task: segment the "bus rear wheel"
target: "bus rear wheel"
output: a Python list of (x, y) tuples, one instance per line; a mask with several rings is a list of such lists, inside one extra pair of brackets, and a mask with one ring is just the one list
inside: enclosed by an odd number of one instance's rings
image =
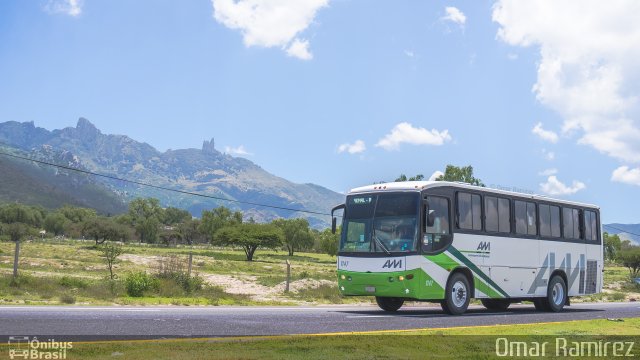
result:
[(503, 299), (481, 299), (481, 304), (482, 302), (483, 306), (489, 310), (496, 311), (503, 311), (507, 310), (511, 303), (509, 300)]
[(389, 312), (395, 312), (401, 308), (404, 302), (404, 299), (400, 298), (392, 297), (376, 297), (376, 301), (379, 307), (383, 310)]
[(452, 275), (449, 280), (446, 287), (445, 299), (441, 303), (442, 309), (447, 313), (451, 315), (459, 315), (464, 313), (468, 308), (470, 300), (470, 287), (468, 279), (464, 274), (457, 272)]
[(542, 311), (559, 312), (563, 310), (565, 304), (566, 304), (568, 295), (566, 283), (562, 277), (556, 274), (549, 282), (546, 297), (534, 299), (534, 305), (537, 311)]

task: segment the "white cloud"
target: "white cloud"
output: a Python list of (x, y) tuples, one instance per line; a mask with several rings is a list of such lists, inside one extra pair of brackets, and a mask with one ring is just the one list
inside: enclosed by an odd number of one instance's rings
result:
[(411, 57), (411, 58), (415, 56), (415, 53), (413, 51), (409, 50), (405, 50), (404, 53), (407, 57)]
[(225, 153), (232, 155), (241, 156), (249, 156), (253, 155), (253, 154), (247, 151), (243, 145), (241, 145), (237, 147), (236, 148), (228, 146), (225, 147)]
[(379, 140), (376, 146), (384, 148), (386, 150), (397, 150), (402, 143), (406, 143), (416, 145), (442, 145), (447, 141), (452, 140), (447, 130), (439, 131), (435, 129), (429, 130), (422, 128), (413, 127), (410, 123), (404, 122), (398, 124), (383, 138)]
[(551, 169), (546, 169), (538, 173), (538, 175), (543, 176), (547, 176), (556, 175), (558, 172), (559, 171), (555, 168), (549, 168)]
[(313, 57), (309, 50), (309, 41), (305, 40), (301, 40), (296, 38), (290, 45), (287, 50), (287, 55), (298, 58), (304, 60), (311, 60)]
[(555, 153), (552, 151), (547, 151), (546, 149), (542, 149), (542, 153), (547, 160), (552, 161), (555, 159)]
[(640, 168), (636, 168), (632, 169), (627, 166), (622, 166), (614, 170), (612, 174), (611, 180), (614, 181), (634, 185), (640, 186)]
[(466, 17), (458, 8), (454, 7), (445, 7), (445, 11), (446, 15), (441, 20), (450, 21), (461, 26), (464, 26), (466, 22)]
[(353, 144), (346, 143), (339, 145), (338, 149), (338, 153), (348, 152), (350, 154), (356, 154), (364, 152), (366, 148), (364, 141), (360, 140), (356, 140)]
[(79, 16), (82, 12), (83, 0), (49, 0), (43, 9), (48, 12), (53, 14), (60, 13), (75, 17)]
[(493, 20), (499, 24), (498, 38), (511, 45), (524, 47), (535, 46), (539, 48), (541, 57), (538, 64), (537, 77), (533, 90), (539, 102), (559, 113), (563, 119), (563, 132), (568, 134), (575, 133), (579, 135), (578, 143), (588, 145), (614, 158), (629, 162), (640, 162), (640, 66), (640, 22), (637, 17), (640, 12), (640, 2), (636, 0), (603, 1), (595, 0), (549, 1), (540, 0), (535, 1), (500, 0), (493, 7)]
[(577, 192), (586, 188), (585, 184), (579, 181), (573, 181), (571, 186), (568, 186), (558, 180), (556, 176), (552, 175), (547, 178), (547, 182), (540, 184), (541, 190), (545, 193), (551, 195), (566, 195), (573, 194)]
[(288, 55), (307, 60), (312, 58), (308, 41), (297, 37), (300, 33), (309, 27), (319, 9), (328, 5), (329, 0), (212, 0), (215, 20), (229, 28), (240, 30), (243, 35), (243, 41), (246, 46), (279, 47), (286, 51)]
[(559, 139), (558, 135), (554, 132), (549, 130), (546, 130), (542, 128), (542, 123), (538, 122), (534, 127), (531, 132), (544, 140), (553, 143), (557, 143), (558, 139)]
[(437, 178), (444, 175), (445, 174), (441, 171), (437, 170), (429, 177), (428, 181), (435, 181), (436, 179)]

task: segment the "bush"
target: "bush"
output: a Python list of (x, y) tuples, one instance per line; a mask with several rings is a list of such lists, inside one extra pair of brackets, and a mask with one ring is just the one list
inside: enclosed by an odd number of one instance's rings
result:
[(149, 275), (145, 272), (137, 272), (133, 273), (129, 273), (125, 279), (125, 286), (127, 294), (132, 297), (139, 297), (143, 296), (145, 292), (152, 290), (157, 290), (159, 287), (159, 281), (155, 278)]
[(83, 289), (88, 287), (88, 283), (83, 280), (79, 278), (77, 278), (66, 276), (64, 276), (58, 281), (60, 285), (61, 285), (68, 288), (79, 288)]
[(615, 293), (611, 294), (611, 299), (614, 301), (621, 301), (625, 299), (626, 295), (625, 293), (619, 292), (613, 292)]
[(60, 302), (64, 303), (65, 304), (73, 304), (76, 302), (76, 298), (74, 296), (67, 294), (63, 294), (65, 295), (60, 296)]
[(640, 276), (640, 246), (631, 246), (620, 251), (618, 258), (622, 263), (626, 267), (629, 269), (631, 278), (635, 278)]

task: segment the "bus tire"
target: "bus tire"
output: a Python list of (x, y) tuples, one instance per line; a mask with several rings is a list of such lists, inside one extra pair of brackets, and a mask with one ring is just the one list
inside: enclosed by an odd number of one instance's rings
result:
[(464, 313), (467, 309), (469, 305), (471, 295), (469, 282), (466, 276), (460, 272), (456, 272), (450, 277), (445, 290), (445, 298), (441, 303), (442, 309), (447, 313), (451, 315), (459, 315)]
[(537, 311), (542, 311), (546, 312), (550, 310), (549, 309), (546, 299), (547, 298), (534, 298), (533, 301), (534, 306)]
[(481, 304), (482, 302), (483, 306), (489, 310), (496, 311), (503, 311), (507, 310), (511, 303), (509, 300), (505, 299), (481, 299)]
[(379, 307), (383, 310), (387, 312), (395, 312), (399, 310), (402, 306), (404, 302), (404, 299), (395, 297), (376, 297), (376, 301)]
[(562, 277), (557, 275), (550, 280), (547, 292), (547, 296), (544, 300), (550, 312), (558, 312), (562, 311), (565, 304), (567, 300), (568, 295), (566, 283)]

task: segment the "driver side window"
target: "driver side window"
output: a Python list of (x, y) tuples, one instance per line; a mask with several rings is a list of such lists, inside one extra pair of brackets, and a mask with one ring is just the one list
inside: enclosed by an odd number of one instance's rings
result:
[(435, 196), (427, 196), (426, 199), (428, 203), (427, 213), (425, 215), (425, 232), (422, 243), (423, 250), (431, 252), (440, 250), (441, 249), (448, 245), (448, 239), (450, 239), (450, 220), (449, 201), (447, 198)]

